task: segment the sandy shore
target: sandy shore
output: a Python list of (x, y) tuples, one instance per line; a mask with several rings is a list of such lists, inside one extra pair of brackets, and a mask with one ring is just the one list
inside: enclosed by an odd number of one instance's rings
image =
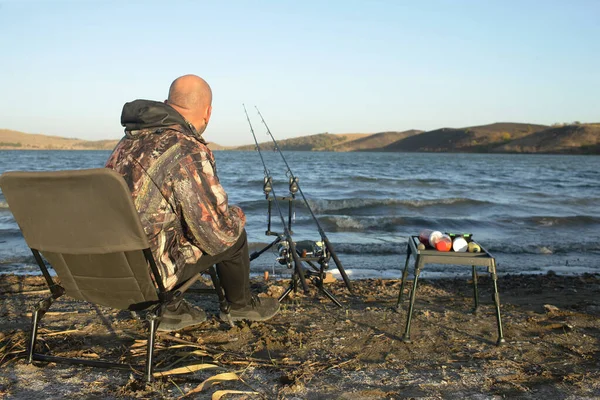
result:
[[(341, 281), (327, 286), (345, 306), (340, 309), (312, 287), (309, 295), (294, 295), (283, 303), (281, 312), (273, 320), (263, 323), (240, 323), (231, 329), (214, 318), (218, 308), (215, 296), (189, 293), (186, 298), (206, 309), (210, 316), (206, 323), (175, 334), (158, 336), (157, 370), (168, 370), (185, 365), (210, 364), (215, 367), (185, 374), (164, 376), (148, 387), (138, 382), (139, 371), (120, 371), (56, 364), (27, 365), (23, 359), (32, 306), (46, 296), (42, 278), (27, 276), (3, 276), (0, 288), (0, 397), (15, 399), (48, 398), (178, 398), (193, 391), (187, 398), (210, 398), (220, 390), (237, 390), (246, 394), (228, 394), (223, 398), (276, 399), (454, 399), (473, 398), (573, 399), (600, 398), (600, 275), (585, 275), (576, 277), (546, 276), (502, 276), (499, 280), (502, 318), (506, 343), (496, 347), (497, 327), (491, 295), (491, 280), (480, 274), (481, 307), (476, 316), (472, 312), (472, 288), (466, 279), (421, 280), (418, 292), (409, 344), (402, 341), (408, 305), (407, 295), (399, 313), (395, 308), (400, 282), (396, 280), (354, 280), (356, 295), (351, 297)], [(126, 312), (119, 312), (64, 298), (55, 303), (42, 321), (39, 350), (56, 354), (91, 358), (104, 357), (139, 364), (144, 358), (144, 325)], [(256, 280), (253, 284), (256, 290), (276, 296), (287, 286), (287, 282), (265, 282)], [(200, 383), (218, 374), (226, 380), (198, 391)]]

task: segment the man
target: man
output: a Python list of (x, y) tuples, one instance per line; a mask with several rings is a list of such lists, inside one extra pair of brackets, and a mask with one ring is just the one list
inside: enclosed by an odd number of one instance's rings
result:
[[(146, 100), (135, 100), (124, 105), (120, 122), (125, 128), (125, 135), (115, 148), (105, 166), (122, 174), (128, 184), (166, 288), (175, 288), (196, 274), (216, 264), (219, 277), (231, 308), (231, 317), (234, 321), (245, 319), (257, 321), (272, 318), (279, 309), (279, 303), (274, 298), (257, 298), (251, 295), (249, 285), (249, 259), (244, 214), (240, 208), (228, 204), (228, 198), (218, 179), (214, 156), (201, 136), (211, 117), (212, 92), (208, 84), (199, 76), (186, 75), (176, 79), (170, 86), (168, 98), (164, 103)], [(184, 301), (167, 307), (158, 329), (170, 331), (197, 324), (206, 320), (206, 312)]]

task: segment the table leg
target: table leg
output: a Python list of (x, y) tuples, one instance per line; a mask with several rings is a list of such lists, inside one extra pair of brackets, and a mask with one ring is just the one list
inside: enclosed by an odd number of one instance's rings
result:
[(478, 284), (478, 278), (476, 268), (473, 264), (472, 269), (473, 293), (474, 297), (474, 305), (473, 312), (475, 315), (478, 311), (479, 307)]
[(413, 287), (411, 293), (410, 302), (405, 332), (403, 336), (403, 340), (406, 344), (411, 342), (410, 337), (410, 328), (416, 293), (417, 289), (418, 281), (423, 264), (422, 257), (418, 254), (415, 263), (415, 267)]
[(497, 345), (500, 345), (505, 342), (502, 326), (500, 311), (500, 302), (497, 284), (497, 276), (495, 260), (492, 258), (492, 264), (490, 268), (490, 271), (493, 282), (494, 289), (493, 300), (495, 305), (498, 330), (498, 336)]
[(401, 300), (402, 302), (403, 293), (406, 280), (408, 276), (408, 269), (411, 253), (410, 244), (407, 244), (407, 254), (401, 282), (400, 290), (396, 305), (396, 309), (399, 311)]

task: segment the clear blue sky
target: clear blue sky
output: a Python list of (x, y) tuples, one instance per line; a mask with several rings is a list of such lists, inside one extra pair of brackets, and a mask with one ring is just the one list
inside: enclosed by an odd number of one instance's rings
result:
[[(95, 140), (121, 138), (120, 114), (123, 103), (139, 98), (164, 101), (172, 79), (190, 72), (204, 77), (214, 89), (213, 117), (205, 134), (207, 140), (226, 145), (252, 143), (242, 107), (258, 105), (277, 139), (324, 132), (340, 133), (460, 127), (497, 122), (526, 122), (546, 124), (575, 121), (600, 122), (600, 1), (478, 1), (366, 1), (140, 1), (62, 1), (0, 0), (0, 128)], [(260, 140), (267, 139), (257, 117), (254, 124)]]

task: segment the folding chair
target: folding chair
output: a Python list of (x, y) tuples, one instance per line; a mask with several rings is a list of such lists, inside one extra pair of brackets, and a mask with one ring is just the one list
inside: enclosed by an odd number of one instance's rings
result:
[[(110, 169), (100, 168), (96, 169), (46, 172), (7, 172), (0, 176), (0, 187), (50, 289), (51, 296), (38, 304), (33, 314), (30, 340), (28, 344), (28, 362), (37, 361), (74, 363), (97, 367), (131, 369), (129, 364), (95, 360), (61, 357), (36, 353), (35, 348), (39, 322), (54, 301), (64, 294), (80, 300), (121, 310), (141, 311), (145, 309), (149, 327), (145, 371), (146, 382), (152, 381), (155, 334), (166, 306), (180, 299), (183, 293), (200, 277), (198, 273), (178, 289), (170, 291), (165, 289), (127, 185), (122, 176)], [(215, 270), (212, 265), (209, 271), (218, 295), (222, 312), (228, 314), (228, 307)], [(44, 262), (42, 255), (54, 269), (60, 280), (60, 285), (54, 282)]]

